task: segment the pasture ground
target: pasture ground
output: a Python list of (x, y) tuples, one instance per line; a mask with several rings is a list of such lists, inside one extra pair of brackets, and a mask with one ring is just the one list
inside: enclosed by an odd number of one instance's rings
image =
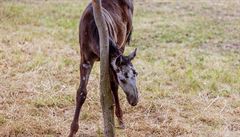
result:
[[(126, 101), (125, 96), (121, 90), (120, 94), (126, 127), (125, 131), (117, 128), (116, 133), (118, 137), (173, 137), (177, 136), (198, 137), (240, 137), (240, 131), (240, 4), (239, 0), (202, 0), (198, 1), (188, 0), (175, 1), (167, 0), (135, 0), (134, 31), (131, 45), (126, 48), (126, 54), (138, 46), (138, 55), (134, 62), (139, 74), (138, 83), (141, 94), (140, 102), (137, 107), (130, 107)], [(87, 4), (88, 0), (50, 0), (46, 1), (30, 0), (0, 0), (0, 136), (36, 137), (51, 136), (67, 136), (74, 111), (75, 93), (79, 84), (79, 62), (78, 27), (79, 19), (84, 8)], [(80, 117), (80, 123), (79, 136), (103, 136), (102, 119), (99, 97), (99, 63), (96, 63), (90, 79), (88, 89), (89, 93)]]

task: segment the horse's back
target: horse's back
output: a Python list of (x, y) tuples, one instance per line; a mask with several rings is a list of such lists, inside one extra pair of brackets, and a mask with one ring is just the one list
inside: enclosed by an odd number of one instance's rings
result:
[[(127, 9), (115, 1), (109, 2), (110, 1), (107, 2), (104, 0), (102, 2), (103, 10), (103, 15), (107, 25), (109, 34), (109, 37), (115, 42), (119, 49), (124, 47), (128, 39), (128, 34), (129, 34), (131, 30), (132, 20), (132, 9)], [(100, 50), (99, 45), (99, 39), (97, 27), (94, 20), (93, 9), (91, 2), (84, 11), (81, 18), (79, 28), (79, 39), (81, 51), (86, 52), (92, 52), (96, 54), (97, 55), (99, 55)]]

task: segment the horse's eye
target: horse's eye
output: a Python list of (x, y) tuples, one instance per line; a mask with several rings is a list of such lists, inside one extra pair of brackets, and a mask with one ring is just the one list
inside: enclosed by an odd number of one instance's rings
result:
[(129, 78), (128, 75), (128, 73), (124, 73), (125, 78)]

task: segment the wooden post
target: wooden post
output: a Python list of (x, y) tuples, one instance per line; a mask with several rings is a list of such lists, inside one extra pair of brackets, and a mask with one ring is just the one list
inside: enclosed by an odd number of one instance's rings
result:
[(101, 102), (103, 114), (104, 122), (104, 133), (105, 137), (114, 137), (115, 135), (114, 113), (113, 98), (110, 86), (109, 63), (109, 40), (108, 29), (105, 21), (104, 20), (102, 7), (101, 0), (92, 0), (94, 16), (95, 21), (98, 29), (100, 41), (100, 86)]

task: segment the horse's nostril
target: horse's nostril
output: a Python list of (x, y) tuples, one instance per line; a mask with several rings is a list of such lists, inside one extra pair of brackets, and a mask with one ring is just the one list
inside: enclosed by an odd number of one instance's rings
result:
[(134, 102), (130, 105), (135, 106), (137, 105), (137, 102)]
[(138, 102), (139, 101), (135, 100), (131, 102), (131, 104), (132, 106), (136, 106)]
[(138, 102), (138, 98), (132, 95), (129, 95), (127, 98), (128, 101), (131, 106), (136, 106)]

